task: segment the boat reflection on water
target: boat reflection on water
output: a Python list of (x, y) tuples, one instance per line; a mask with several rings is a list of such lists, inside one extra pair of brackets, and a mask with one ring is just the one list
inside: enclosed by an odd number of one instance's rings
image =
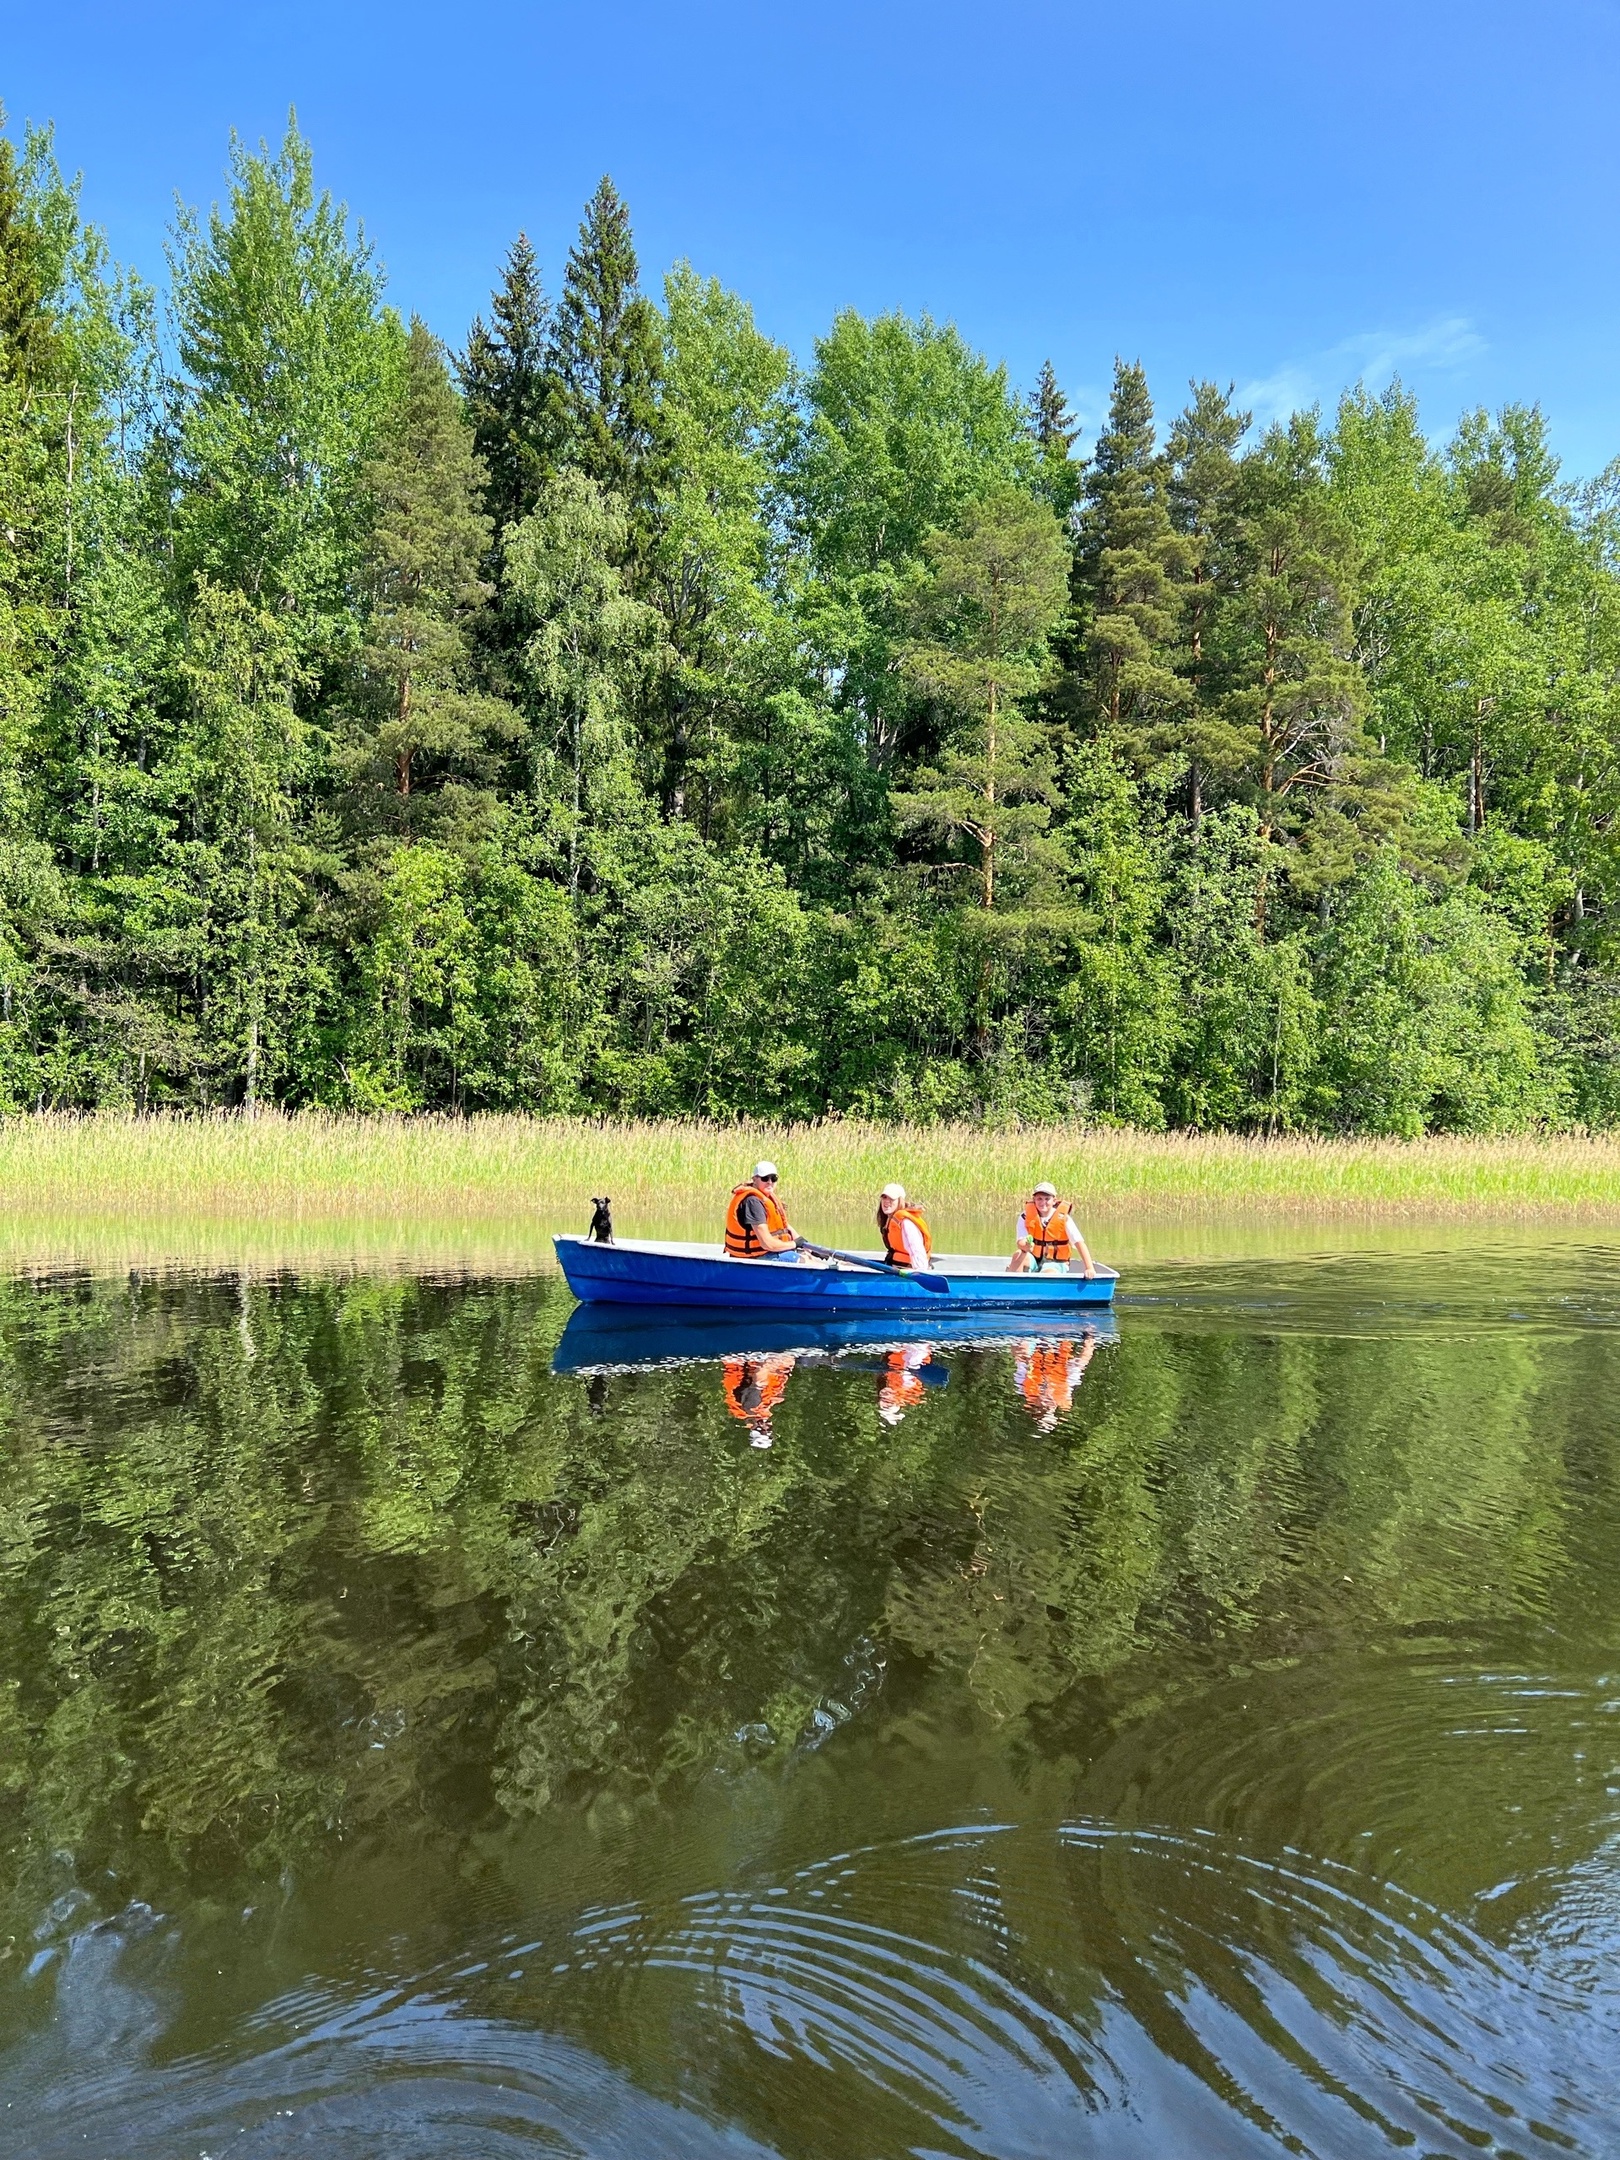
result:
[(707, 1364), (718, 1365), (727, 1411), (748, 1429), (752, 1446), (768, 1449), (773, 1439), (772, 1420), (795, 1370), (805, 1364), (877, 1375), (879, 1415), (895, 1426), (933, 1390), (948, 1386), (950, 1374), (942, 1353), (952, 1349), (1002, 1352), (1013, 1357), (1013, 1379), (1041, 1430), (1050, 1431), (1072, 1402), (1074, 1391), (1099, 1343), (1118, 1340), (1117, 1322), (1106, 1309), (1074, 1337), (1039, 1336), (998, 1328), (986, 1313), (828, 1318), (673, 1308), (630, 1308), (583, 1304), (572, 1313), (552, 1359), (554, 1372), (600, 1381), (611, 1375), (653, 1373)]

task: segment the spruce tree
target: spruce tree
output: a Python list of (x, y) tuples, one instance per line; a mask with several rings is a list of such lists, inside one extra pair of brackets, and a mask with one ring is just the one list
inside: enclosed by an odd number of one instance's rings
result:
[(534, 513), (510, 536), (509, 575), (513, 595), (526, 607), (532, 632), (525, 650), (526, 667), (552, 749), (535, 760), (534, 785), (540, 795), (548, 777), (568, 790), (565, 802), (552, 804), (562, 815), (570, 890), (578, 885), (588, 826), (594, 817), (622, 819), (635, 800), (627, 719), (661, 653), (657, 610), (629, 595), (621, 568), (629, 542), (624, 506), (578, 469), (564, 468), (548, 484)]
[(1043, 364), (1029, 406), (1029, 428), (1040, 456), (1038, 487), (1060, 516), (1067, 516), (1077, 498), (1080, 475), (1072, 450), (1081, 430), (1057, 381), (1052, 362), (1048, 358)]
[(1240, 470), (1237, 452), (1253, 416), (1232, 409), (1232, 392), (1207, 381), (1194, 384), (1192, 400), (1174, 422), (1168, 440), (1170, 516), (1187, 545), (1180, 665), (1189, 699), (1174, 721), (1166, 742), (1186, 759), (1189, 822), (1195, 839), (1201, 826), (1206, 780), (1241, 767), (1246, 752), (1242, 737), (1221, 714), (1222, 681), (1219, 647), (1220, 612), (1235, 576), (1235, 502)]
[(1075, 578), (1083, 639), (1079, 667), (1082, 710), (1091, 726), (1142, 755), (1154, 755), (1156, 731), (1187, 703), (1187, 688), (1172, 664), (1181, 608), (1181, 589), (1192, 551), (1171, 521), (1166, 461), (1156, 447), (1153, 407), (1141, 365), (1117, 361), (1110, 410), (1085, 478)]
[(550, 359), (559, 411), (559, 461), (577, 468), (626, 506), (632, 522), (629, 546), (638, 553), (651, 503), (657, 435), (661, 348), (658, 312), (638, 288), (638, 265), (626, 207), (609, 177), (604, 176), (586, 209), (552, 325)]
[(491, 298), (491, 323), (475, 317), (458, 373), (476, 451), (486, 470), (484, 505), (493, 525), (495, 559), (498, 568), (502, 533), (533, 511), (550, 468), (556, 424), (546, 349), (548, 308), (534, 251), (525, 234), (520, 233), (508, 252), (501, 282)]
[(364, 574), (370, 609), (362, 653), (363, 700), (361, 721), (350, 747), (350, 762), (360, 778), (381, 779), (394, 799), (393, 822), (409, 825), (412, 799), (426, 778), (481, 778), (495, 743), (518, 732), (512, 709), (468, 688), (469, 630), (491, 594), (479, 571), (490, 541), (490, 522), (478, 507), (483, 473), (447, 371), (441, 346), (419, 319), (412, 319), (403, 390), (365, 477), (374, 512)]

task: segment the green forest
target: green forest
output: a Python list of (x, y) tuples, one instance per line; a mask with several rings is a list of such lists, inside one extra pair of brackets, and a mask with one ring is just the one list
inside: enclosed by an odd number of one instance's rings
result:
[(1215, 378), (1158, 411), (1141, 367), (1120, 358), (1106, 417), (1086, 442), (1052, 367), (1020, 386), (946, 322), (844, 312), (797, 358), (759, 329), (747, 301), (683, 262), (644, 287), (626, 204), (604, 177), (555, 269), (519, 234), (458, 350), (393, 304), (363, 228), (318, 187), (310, 149), (292, 124), (279, 150), (234, 145), (222, 203), (178, 216), (160, 283), (115, 265), (39, 129), (0, 139), (0, 1108), (519, 1110), (725, 1118), (1079, 1119), (1190, 1129), (1479, 1132), (1620, 1122), (1620, 464), (1590, 483), (1563, 479), (1538, 408), (1466, 413), (1443, 448), (1399, 384), (1263, 425)]

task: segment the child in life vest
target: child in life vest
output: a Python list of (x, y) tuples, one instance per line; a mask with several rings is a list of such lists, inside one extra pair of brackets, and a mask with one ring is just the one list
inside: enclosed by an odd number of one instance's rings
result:
[(1071, 1272), (1072, 1263), (1077, 1261), (1081, 1273), (1089, 1279), (1096, 1275), (1096, 1266), (1077, 1224), (1073, 1220), (1071, 1202), (1059, 1202), (1054, 1185), (1043, 1180), (1033, 1188), (1030, 1198), (1021, 1211), (1015, 1235), (1015, 1249), (1007, 1270), (1015, 1274), (1030, 1270)]
[(883, 1187), (878, 1203), (877, 1225), (887, 1260), (891, 1266), (927, 1270), (932, 1266), (932, 1245), (930, 1229), (922, 1210), (907, 1203), (905, 1187), (897, 1182)]

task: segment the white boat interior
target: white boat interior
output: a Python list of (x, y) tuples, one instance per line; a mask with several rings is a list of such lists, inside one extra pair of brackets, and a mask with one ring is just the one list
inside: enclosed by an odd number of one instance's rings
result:
[[(695, 1242), (668, 1240), (648, 1240), (620, 1237), (614, 1240), (614, 1249), (711, 1261), (733, 1259), (719, 1242)], [(930, 1270), (949, 1276), (976, 1277), (990, 1275), (1001, 1276), (1009, 1273), (1006, 1255), (935, 1253)], [(797, 1265), (809, 1269), (841, 1268), (844, 1263), (804, 1254), (767, 1259), (737, 1259), (735, 1265), (748, 1267)], [(879, 1266), (885, 1262), (881, 1252), (851, 1246), (851, 1256)], [(1113, 1277), (1117, 1271), (1098, 1267), (1098, 1277)], [(586, 1245), (590, 1240), (581, 1237), (574, 1241)]]

